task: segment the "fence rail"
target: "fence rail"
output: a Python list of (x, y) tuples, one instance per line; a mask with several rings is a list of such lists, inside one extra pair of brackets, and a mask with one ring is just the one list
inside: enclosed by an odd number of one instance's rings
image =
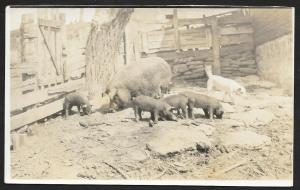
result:
[[(170, 21), (166, 24), (174, 23), (172, 28), (167, 28), (154, 31), (146, 32), (142, 33), (142, 51), (145, 53), (151, 53), (163, 51), (177, 50), (181, 50), (185, 51), (189, 49), (208, 49), (213, 48), (213, 38), (220, 38), (219, 41), (220, 45), (224, 46), (244, 43), (253, 41), (253, 35), (254, 31), (252, 25), (252, 18), (241, 11), (232, 11), (234, 12), (223, 14), (217, 15), (209, 17), (197, 18), (183, 19), (179, 19), (176, 21)], [(212, 26), (215, 20), (217, 24), (218, 36), (214, 36), (214, 32)], [(179, 40), (176, 40), (176, 31), (178, 31), (178, 36)], [(174, 19), (174, 16), (169, 16), (168, 18)], [(176, 28), (174, 25), (176, 23)]]

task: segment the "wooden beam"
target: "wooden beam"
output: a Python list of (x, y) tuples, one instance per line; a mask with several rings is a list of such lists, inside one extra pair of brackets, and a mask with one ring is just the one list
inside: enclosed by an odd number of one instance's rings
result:
[(218, 20), (220, 25), (238, 24), (244, 24), (249, 23), (249, 24), (253, 22), (253, 21), (252, 17), (248, 16), (239, 15), (233, 14), (235, 15), (220, 17)]
[(178, 52), (180, 49), (180, 38), (179, 29), (178, 20), (177, 9), (173, 9), (173, 25), (175, 32), (175, 38), (174, 36), (175, 42), (175, 47)]
[(54, 94), (60, 92), (70, 92), (79, 88), (81, 87), (79, 86), (85, 83), (85, 77), (81, 79), (67, 82), (55, 87), (45, 89), (25, 94), (20, 96), (18, 95), (12, 95), (10, 112), (16, 110), (42, 102), (47, 101), (45, 100), (53, 98), (58, 95), (48, 95), (50, 94)]
[(250, 42), (248, 43), (253, 43), (254, 39), (253, 41), (253, 34), (237, 34), (235, 35), (225, 35), (221, 36), (220, 40), (220, 44), (223, 46), (228, 45), (238, 44), (245, 43)]
[(63, 23), (62, 22), (57, 20), (52, 20), (40, 19), (39, 18), (38, 23), (40, 26), (45, 26), (55, 28), (60, 29), (60, 27), (61, 27)]
[(220, 48), (219, 33), (218, 22), (216, 17), (211, 23), (212, 34), (212, 38), (213, 54), (213, 73), (219, 75), (220, 75), (221, 71), (220, 66)]
[(220, 29), (220, 35), (224, 35), (241, 34), (251, 34), (255, 31), (254, 30), (252, 26), (253, 25), (242, 25), (238, 26), (234, 26), (222, 27)]
[(179, 19), (178, 22), (178, 26), (180, 27), (188, 25), (201, 24), (205, 24), (205, 23), (204, 19), (200, 18), (189, 18), (187, 19)]
[(37, 108), (32, 109), (25, 112), (11, 117), (10, 130), (14, 130), (26, 125), (34, 122), (38, 120), (46, 117), (50, 115), (58, 112), (62, 110), (63, 108), (63, 98), (60, 99), (45, 105), (41, 106)]

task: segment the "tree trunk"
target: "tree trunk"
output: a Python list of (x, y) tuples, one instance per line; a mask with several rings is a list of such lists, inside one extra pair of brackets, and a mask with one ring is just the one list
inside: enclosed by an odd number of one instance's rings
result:
[(100, 93), (104, 91), (108, 82), (112, 77), (115, 73), (116, 69), (115, 67), (117, 59), (116, 59), (125, 28), (134, 9), (128, 8), (123, 8), (121, 9), (111, 9), (110, 14), (113, 18), (105, 22), (106, 23), (100, 22), (104, 15), (100, 15), (100, 12), (95, 12), (99, 15), (98, 19), (97, 16), (93, 21), (90, 33), (87, 41), (86, 52), (85, 51), (86, 59), (86, 81), (88, 86), (89, 92), (89, 98), (93, 98), (96, 93)]

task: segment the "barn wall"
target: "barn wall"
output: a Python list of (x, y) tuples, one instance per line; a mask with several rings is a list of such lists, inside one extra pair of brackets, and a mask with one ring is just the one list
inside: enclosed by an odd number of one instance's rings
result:
[[(169, 63), (171, 67), (173, 75), (172, 81), (177, 84), (182, 83), (188, 83), (195, 84), (202, 87), (206, 87), (207, 77), (205, 73), (204, 66), (207, 65), (212, 65), (213, 61), (212, 49), (207, 49), (205, 50), (193, 50), (178, 52), (171, 51), (167, 52), (159, 52), (151, 54), (144, 54), (145, 57), (152, 56), (157, 56), (161, 57)], [(257, 65), (255, 59), (254, 48), (252, 44), (246, 43), (220, 48), (221, 75), (226, 77), (231, 78), (250, 75), (257, 74)]]
[(289, 92), (289, 94), (292, 94), (294, 76), (293, 78), (293, 38), (292, 34), (288, 34), (271, 41), (265, 43), (256, 47), (256, 59), (258, 66), (258, 74), (263, 78), (274, 82), (278, 84)]
[(259, 45), (282, 36), (291, 32), (293, 28), (292, 29), (293, 23), (292, 25), (293, 20), (292, 19), (293, 13), (291, 8), (252, 8), (248, 10), (250, 15), (253, 19), (253, 25), (255, 33), (254, 32), (255, 45)]
[[(163, 27), (157, 30), (149, 31), (142, 33), (142, 51), (145, 57), (150, 56), (159, 56), (166, 60), (171, 66), (173, 73), (173, 82), (178, 83), (182, 82), (187, 83), (193, 83), (205, 88), (207, 79), (204, 69), (205, 65), (220, 65), (220, 75), (230, 78), (257, 74), (257, 67), (255, 59), (255, 54), (253, 20), (249, 15), (240, 10), (221, 15), (203, 18), (189, 19), (177, 19), (178, 31), (168, 27)], [(214, 60), (216, 56), (220, 58), (215, 62)], [(214, 51), (215, 48), (220, 51)]]

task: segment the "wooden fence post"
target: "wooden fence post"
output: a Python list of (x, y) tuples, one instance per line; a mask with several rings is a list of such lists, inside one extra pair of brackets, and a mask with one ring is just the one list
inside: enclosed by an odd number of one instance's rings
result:
[(177, 9), (174, 9), (173, 12), (173, 26), (175, 30), (174, 33), (175, 31), (175, 47), (177, 51), (179, 51), (181, 46), (180, 43), (180, 38), (178, 26), (178, 20)]
[(220, 46), (219, 33), (218, 22), (216, 17), (214, 17), (211, 22), (212, 35), (212, 39), (213, 55), (213, 60), (214, 58), (213, 65), (213, 70), (214, 74), (220, 75), (221, 74), (220, 61)]

